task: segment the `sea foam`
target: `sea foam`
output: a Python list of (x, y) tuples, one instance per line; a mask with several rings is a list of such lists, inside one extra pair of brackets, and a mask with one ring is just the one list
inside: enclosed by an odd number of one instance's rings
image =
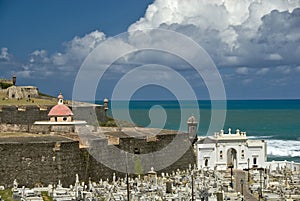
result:
[(266, 140), (267, 142), (267, 154), (271, 156), (281, 156), (296, 157), (300, 157), (300, 141), (284, 140), (275, 140), (269, 139), (271, 140)]

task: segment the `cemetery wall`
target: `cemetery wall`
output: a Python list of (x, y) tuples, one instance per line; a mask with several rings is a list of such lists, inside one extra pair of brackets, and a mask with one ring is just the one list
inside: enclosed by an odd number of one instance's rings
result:
[[(163, 164), (167, 158), (161, 159), (151, 157), (151, 153), (145, 160), (140, 159), (141, 155), (154, 152), (160, 150), (171, 142), (175, 135), (158, 135), (157, 141), (147, 142), (147, 139), (127, 138), (120, 138), (119, 145), (108, 145), (108, 141), (105, 139), (93, 141), (97, 145), (93, 148), (92, 144), (90, 148), (79, 148), (79, 142), (63, 138), (51, 137), (47, 138), (43, 137), (36, 139), (13, 139), (0, 142), (0, 185), (7, 187), (12, 187), (14, 178), (19, 182), (20, 186), (32, 187), (38, 185), (56, 184), (60, 180), (64, 186), (68, 186), (74, 184), (75, 180), (75, 175), (78, 174), (81, 181), (86, 181), (90, 178), (94, 181), (110, 179), (111, 181), (113, 173), (120, 177), (124, 177), (126, 169), (136, 171), (135, 174), (140, 174), (140, 171), (147, 172), (153, 166), (155, 170)], [(186, 169), (191, 165), (195, 164), (195, 155), (191, 146), (185, 153), (185, 154), (169, 167), (160, 170), (158, 173), (175, 171), (178, 169)], [(127, 152), (136, 154), (127, 160), (120, 160), (120, 156), (117, 153), (115, 148), (121, 149)], [(112, 162), (116, 167), (108, 167), (98, 158), (95, 159), (90, 153), (101, 153), (104, 160)], [(123, 170), (121, 172), (115, 171), (115, 168)], [(159, 158), (165, 158), (162, 152)], [(181, 137), (185, 138), (189, 135), (184, 135)]]

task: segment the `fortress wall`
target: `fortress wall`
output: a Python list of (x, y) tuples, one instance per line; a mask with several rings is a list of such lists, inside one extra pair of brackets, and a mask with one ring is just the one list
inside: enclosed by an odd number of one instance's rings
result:
[(65, 186), (75, 182), (75, 173), (81, 174), (82, 170), (82, 155), (78, 142), (40, 142), (38, 143), (12, 143), (0, 144), (0, 185), (4, 185), (7, 187), (11, 187), (15, 178), (18, 181), (20, 186), (24, 185), (28, 187), (31, 187), (36, 184), (40, 184), (47, 185), (51, 183), (57, 183), (60, 179)]
[[(88, 181), (89, 176), (94, 181), (105, 180), (107, 179), (112, 180), (113, 173), (116, 173), (117, 177), (124, 177), (125, 173), (116, 171), (113, 169), (120, 169), (126, 173), (126, 167), (138, 173), (141, 169), (145, 172), (149, 171), (152, 166), (157, 173), (175, 171), (178, 169), (187, 169), (190, 164), (195, 164), (195, 155), (191, 146), (180, 159), (169, 167), (158, 171), (157, 167), (169, 159), (162, 154), (163, 159), (158, 160), (150, 154), (143, 162), (137, 154), (133, 157), (128, 157), (128, 162), (126, 162), (125, 152), (120, 157), (115, 148), (119, 148), (132, 153), (138, 148), (141, 154), (150, 153), (161, 149), (167, 145), (173, 139), (174, 135), (159, 135), (157, 141), (148, 142), (144, 139), (128, 138), (120, 138), (120, 145), (108, 145), (106, 139), (97, 140), (91, 143), (92, 147), (87, 149), (83, 148), (79, 149), (79, 142), (70, 140), (66, 142), (59, 140), (52, 142), (40, 140), (40, 142), (14, 143), (10, 143), (0, 142), (0, 185), (4, 185), (12, 188), (13, 180), (17, 179), (20, 185), (25, 185), (31, 187), (36, 184), (40, 184), (47, 185), (51, 183), (57, 183), (59, 179), (65, 187), (74, 184), (75, 180), (75, 174), (79, 174), (80, 181)], [(112, 169), (108, 168), (103, 161), (110, 161), (112, 165)], [(95, 159), (92, 155), (95, 154), (102, 156)], [(171, 150), (172, 155), (180, 152)], [(184, 138), (189, 135), (183, 135)]]
[[(121, 170), (121, 172), (116, 171), (108, 169), (104, 165), (100, 163), (91, 156), (89, 164), (91, 168), (89, 170), (89, 176), (97, 180), (101, 178), (111, 178), (112, 174), (116, 173), (117, 176), (124, 177), (124, 172), (126, 172), (126, 168), (132, 172), (139, 174), (142, 172), (146, 172), (150, 171), (151, 167), (155, 167), (153, 169), (159, 173), (164, 172), (170, 172), (175, 171), (178, 169), (187, 169), (191, 163), (193, 166), (196, 162), (196, 158), (193, 149), (191, 145), (187, 150), (179, 150), (181, 146), (175, 146), (174, 149), (167, 150), (168, 154), (174, 155), (179, 154), (183, 154), (177, 161), (173, 163), (166, 153), (166, 152), (162, 152), (154, 157), (153, 153), (162, 149), (168, 145), (172, 141), (175, 135), (158, 135), (157, 141), (147, 142), (146, 139), (128, 138), (120, 138), (120, 142), (119, 145), (111, 145), (107, 146), (107, 142), (105, 139), (101, 142), (96, 142), (93, 146), (90, 151), (96, 154), (101, 162), (101, 155), (103, 158), (102, 160), (109, 160), (110, 164), (115, 169)], [(120, 149), (130, 153), (134, 153), (135, 151), (139, 151), (141, 155), (137, 154), (133, 157), (129, 154), (121, 153)], [(188, 141), (188, 135), (182, 135), (180, 141), (183, 143)], [(170, 166), (165, 168), (161, 169), (165, 164), (166, 161), (169, 162)], [(148, 154), (144, 161), (140, 156), (143, 154)]]
[(18, 124), (31, 125), (36, 121), (46, 121), (48, 120), (48, 116), (47, 116), (52, 106), (46, 106), (45, 105), (46, 109), (41, 110), (38, 106), (32, 105), (29, 106), (18, 106), (20, 107), (14, 106), (1, 106), (0, 115), (0, 122), (3, 124)]

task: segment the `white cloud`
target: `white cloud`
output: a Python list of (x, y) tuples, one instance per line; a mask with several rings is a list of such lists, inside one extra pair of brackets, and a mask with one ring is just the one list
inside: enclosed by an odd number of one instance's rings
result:
[(96, 31), (90, 33), (81, 38), (76, 36), (70, 42), (66, 43), (67, 50), (65, 51), (71, 55), (75, 57), (77, 57), (78, 60), (80, 60), (84, 58), (100, 43), (104, 40), (105, 40), (105, 34), (102, 32), (96, 30)]
[(236, 73), (243, 75), (247, 75), (249, 73), (249, 69), (246, 67), (240, 67), (236, 69)]
[(243, 79), (242, 82), (244, 85), (250, 84), (253, 80), (254, 79), (249, 78), (247, 79)]
[(49, 60), (47, 52), (46, 50), (36, 50), (30, 54), (29, 61), (31, 63), (48, 63), (50, 62), (50, 58)]
[(300, 72), (300, 66), (297, 66), (296, 69), (297, 72)]
[(8, 52), (8, 48), (4, 47), (2, 47), (1, 50), (0, 57), (0, 61), (1, 61), (5, 62), (10, 61), (11, 56)]
[(264, 75), (268, 73), (270, 70), (269, 68), (262, 68), (258, 70), (257, 70), (256, 74), (260, 75)]
[(266, 59), (269, 60), (282, 60), (283, 59), (282, 56), (277, 53), (272, 53), (274, 54), (270, 54), (266, 56)]
[(287, 66), (278, 66), (277, 68), (276, 66), (276, 71), (284, 74), (289, 74), (291, 71), (291, 67)]
[[(144, 16), (129, 27), (129, 31), (136, 30), (141, 30), (149, 28), (162, 28), (177, 31), (185, 34), (191, 37), (203, 47), (212, 57), (218, 66), (237, 66), (246, 65), (256, 67), (260, 64), (267, 66), (272, 66), (273, 62), (282, 61), (287, 63), (295, 61), (300, 64), (298, 57), (295, 53), (291, 55), (289, 53), (299, 47), (299, 26), (295, 25), (299, 18), (298, 11), (293, 9), (300, 7), (300, 0), (259, 0), (255, 1), (251, 0), (238, 0), (240, 1), (224, 0), (203, 1), (193, 0), (183, 1), (181, 0), (156, 0), (153, 4), (149, 6)], [(276, 9), (278, 12), (271, 12)]]

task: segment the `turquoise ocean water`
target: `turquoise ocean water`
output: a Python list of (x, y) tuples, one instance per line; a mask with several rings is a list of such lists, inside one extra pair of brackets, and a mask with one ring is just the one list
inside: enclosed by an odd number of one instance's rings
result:
[[(237, 129), (247, 132), (247, 136), (252, 139), (263, 139), (267, 141), (268, 145), (267, 151), (268, 153), (268, 160), (292, 160), (296, 162), (300, 162), (300, 100), (227, 100), (226, 119), (223, 129), (224, 129), (226, 134), (229, 127), (234, 131)], [(200, 100), (197, 104), (193, 104), (189, 101), (177, 102), (179, 101), (114, 101), (110, 106), (109, 115), (115, 118), (116, 114), (121, 114), (127, 111), (133, 123), (142, 126), (155, 125), (155, 121), (161, 121), (161, 116), (166, 115), (166, 121), (163, 126), (165, 129), (186, 130), (186, 121), (188, 116), (196, 113), (199, 106), (199, 115), (200, 121), (198, 131), (198, 136), (213, 135), (213, 133), (207, 133), (211, 117), (211, 102), (208, 100)], [(181, 114), (183, 115), (184, 126), (180, 128)], [(216, 132), (223, 128), (218, 128)], [(122, 120), (131, 120), (126, 118)]]

